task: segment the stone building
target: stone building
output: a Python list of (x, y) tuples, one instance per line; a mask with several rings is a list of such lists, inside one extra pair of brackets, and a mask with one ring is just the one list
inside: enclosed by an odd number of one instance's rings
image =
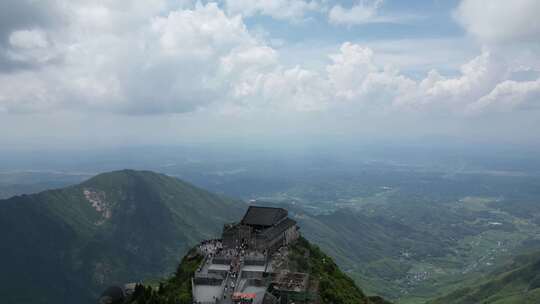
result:
[(288, 217), (288, 211), (282, 208), (250, 206), (242, 219), (239, 223), (227, 224), (224, 227), (222, 237), (223, 246), (226, 248), (234, 248), (243, 244), (254, 250), (266, 251), (270, 253), (276, 250), (281, 246), (285, 246), (296, 240), (299, 236), (299, 229), (295, 221)]

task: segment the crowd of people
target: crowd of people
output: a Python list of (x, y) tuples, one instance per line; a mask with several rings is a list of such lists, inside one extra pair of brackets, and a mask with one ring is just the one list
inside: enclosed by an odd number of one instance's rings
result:
[(206, 256), (211, 254), (215, 254), (223, 249), (223, 245), (220, 239), (213, 239), (211, 240), (207, 240), (203, 241), (199, 244), (198, 249), (200, 253)]
[[(238, 245), (233, 248), (224, 248), (222, 241), (218, 239), (202, 241), (198, 247), (198, 252), (205, 256), (205, 262), (199, 267), (198, 272), (202, 271), (206, 264), (207, 265), (215, 264), (216, 260), (225, 261), (229, 263), (228, 269), (225, 275), (225, 279), (222, 298), (224, 300), (233, 300), (233, 295), (239, 281), (238, 278), (242, 265), (245, 259), (265, 259), (266, 255), (266, 251), (260, 251), (249, 248), (248, 242), (243, 241)], [(219, 303), (221, 299), (215, 298), (214, 297), (215, 303)]]

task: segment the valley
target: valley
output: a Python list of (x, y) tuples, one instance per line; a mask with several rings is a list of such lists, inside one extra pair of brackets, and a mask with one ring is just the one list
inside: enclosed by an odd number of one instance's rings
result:
[[(277, 201), (295, 208), (304, 224), (307, 236), (319, 243), (361, 284), (370, 292), (383, 295), (399, 303), (422, 303), (431, 298), (448, 292), (480, 277), (504, 263), (514, 255), (527, 250), (537, 249), (540, 241), (540, 227), (537, 222), (540, 215), (540, 206), (532, 204), (528, 215), (516, 214), (508, 206), (514, 204), (517, 210), (523, 201), (535, 202), (535, 188), (523, 189), (517, 194), (509, 177), (507, 186), (479, 191), (471, 191), (465, 187), (455, 187), (452, 180), (442, 179), (435, 175), (428, 179), (424, 173), (422, 183), (431, 183), (430, 187), (443, 187), (456, 190), (452, 193), (438, 192), (434, 195), (427, 195), (419, 190), (415, 193), (401, 185), (373, 187), (374, 191), (366, 195), (362, 191), (363, 183), (355, 183), (359, 190), (355, 193), (350, 191), (356, 186), (347, 181), (333, 189), (345, 189), (335, 195), (336, 200), (326, 199), (317, 203), (314, 188), (328, 190), (329, 186), (298, 188), (262, 196), (260, 200)], [(409, 179), (406, 183), (413, 184), (415, 180)], [(328, 241), (327, 235), (333, 236)]]
[[(299, 224), (305, 237), (322, 248), (369, 295), (381, 295), (395, 303), (420, 304), (449, 293), (490, 276), (493, 271), (519, 254), (540, 249), (540, 208), (538, 204), (540, 179), (534, 166), (527, 170), (516, 164), (509, 167), (471, 165), (469, 170), (455, 170), (451, 161), (433, 166), (412, 161), (406, 164), (383, 160), (360, 161), (354, 162), (329, 160), (323, 157), (308, 159), (278, 159), (262, 162), (239, 157), (223, 157), (217, 162), (212, 155), (200, 154), (197, 162), (191, 158), (183, 161), (183, 156), (167, 154), (167, 168), (159, 165), (163, 160), (135, 165), (151, 168), (182, 179), (223, 196), (241, 198), (246, 202), (287, 208), (292, 216)], [(101, 177), (99, 185), (79, 186), (81, 198), (99, 217), (92, 216), (92, 225), (108, 230), (108, 211), (115, 218), (114, 205), (108, 206), (108, 201), (122, 201), (131, 198), (114, 194), (101, 195), (122, 188), (126, 181)], [(183, 215), (184, 211), (174, 211), (182, 220), (173, 220), (184, 245), (174, 248), (180, 254), (187, 250), (187, 245), (196, 243), (205, 235), (219, 230), (219, 224), (228, 219), (221, 216), (217, 222), (191, 220)], [(167, 206), (182, 205), (190, 201), (176, 201), (172, 198), (182, 196), (167, 194), (175, 187), (162, 184), (165, 180), (150, 178), (150, 185), (140, 189), (129, 186), (134, 195), (148, 186)], [(136, 272), (148, 279), (171, 270), (174, 263), (172, 259), (158, 271)], [(94, 265), (100, 274), (94, 278), (104, 283), (110, 268), (108, 262)], [(65, 167), (61, 169), (67, 177), (73, 172), (92, 171), (89, 167)], [(27, 180), (55, 181), (54, 175), (43, 178), (39, 176)], [(154, 201), (153, 197), (141, 192), (139, 201)], [(125, 227), (123, 234), (130, 235), (139, 229)], [(138, 250), (138, 244), (125, 244), (128, 251)], [(142, 240), (148, 240), (153, 236), (142, 229)], [(215, 230), (200, 230), (203, 223)], [(148, 252), (159, 252), (161, 245), (157, 245)], [(155, 217), (163, 223), (165, 213)], [(246, 203), (238, 201), (237, 205), (241, 210)], [(64, 179), (65, 184), (78, 183), (74, 178), (71, 182)], [(70, 224), (80, 228), (78, 223), (69, 219)], [(172, 257), (172, 246), (165, 255)], [(115, 169), (112, 164), (106, 168)], [(130, 212), (124, 206), (123, 212)], [(186, 235), (184, 229), (191, 232)]]

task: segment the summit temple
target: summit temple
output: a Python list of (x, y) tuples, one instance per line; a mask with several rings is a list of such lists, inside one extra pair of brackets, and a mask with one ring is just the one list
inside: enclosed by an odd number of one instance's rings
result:
[(221, 239), (203, 241), (197, 248), (198, 252), (204, 256), (204, 260), (196, 271), (192, 280), (192, 291), (194, 304), (219, 304), (246, 303), (285, 304), (293, 302), (304, 302), (307, 298), (307, 288), (309, 277), (307, 273), (290, 272), (287, 266), (287, 256), (288, 246), (296, 241), (300, 237), (299, 228), (294, 220), (288, 217), (287, 209), (279, 208), (250, 206), (240, 222), (224, 225)]

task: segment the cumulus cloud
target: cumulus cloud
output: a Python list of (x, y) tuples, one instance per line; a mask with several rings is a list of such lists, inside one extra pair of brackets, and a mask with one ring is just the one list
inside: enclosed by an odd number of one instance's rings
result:
[(19, 64), (19, 68), (26, 66), (27, 68), (40, 66), (46, 64), (52, 63), (60, 59), (62, 55), (60, 50), (55, 46), (51, 44), (47, 36), (46, 32), (40, 29), (33, 29), (31, 30), (17, 30), (12, 32), (9, 37), (9, 48), (4, 51), (3, 56), (13, 64)]
[[(38, 59), (39, 55), (37, 51), (29, 51), (30, 48), (35, 49), (40, 46), (42, 47), (48, 42), (42, 29), (51, 29), (60, 27), (64, 23), (65, 19), (60, 8), (54, 0), (50, 2), (26, 0), (6, 0), (0, 2), (0, 73), (34, 68), (36, 62), (45, 62), (51, 59), (49, 55), (43, 54), (46, 59)], [(17, 52), (24, 52), (27, 54), (17, 54)]]
[(44, 32), (39, 30), (21, 30), (12, 32), (9, 38), (9, 42), (13, 47), (25, 49), (40, 48), (46, 48), (49, 44), (47, 40), (46, 36)]
[(418, 86), (418, 96), (416, 100), (408, 100), (411, 102), (434, 106), (448, 106), (456, 110), (462, 110), (462, 106), (472, 102), (486, 94), (500, 81), (505, 77), (507, 67), (490, 53), (485, 50), (483, 53), (467, 63), (462, 65), (460, 69), (461, 74), (456, 77), (447, 78), (442, 76), (435, 70), (430, 71), (427, 77), (420, 82)]
[[(62, 45), (63, 63), (16, 74), (3, 75), (0, 85), (1, 90), (0, 97), (8, 111), (21, 112), (52, 110), (56, 108), (71, 109), (82, 108), (132, 114), (148, 114), (192, 111), (221, 98), (229, 86), (230, 79), (219, 74), (222, 59), (241, 49), (246, 50), (264, 48), (247, 30), (240, 17), (229, 17), (215, 4), (197, 5), (191, 9), (178, 9), (163, 15), (146, 16), (146, 22), (131, 31), (125, 31), (110, 24), (121, 22), (115, 7), (94, 7), (86, 2), (84, 6), (71, 6), (73, 12), (93, 10), (99, 17), (83, 14), (88, 18), (97, 18), (98, 22), (90, 22), (76, 17), (60, 38), (54, 31), (49, 34), (43, 31), (14, 31), (11, 35), (12, 47), (27, 50), (39, 49), (45, 52)], [(57, 37), (57, 41), (47, 42), (46, 36)], [(24, 52), (20, 50), (13, 54), (24, 56)], [(111, 25), (118, 31), (109, 31)], [(255, 63), (246, 62), (245, 67)]]
[(320, 112), (342, 107), (361, 107), (373, 109), (383, 107), (391, 107), (397, 98), (407, 95), (407, 91), (416, 91), (415, 82), (402, 75), (396, 70), (389, 67), (381, 67), (375, 64), (373, 57), (373, 52), (370, 48), (347, 42), (340, 47), (339, 52), (329, 56), (331, 62), (322, 71), (309, 69), (298, 66), (288, 68), (275, 64), (264, 70), (252, 70), (242, 76), (242, 81), (235, 84), (234, 92), (239, 93), (235, 97), (242, 101), (247, 107), (264, 107), (275, 111)]
[[(153, 0), (138, 1), (121, 6), (115, 2), (99, 2), (81, 0), (62, 2), (65, 26), (57, 27), (43, 23), (11, 28), (0, 51), (8, 61), (27, 65), (24, 69), (0, 72), (0, 108), (3, 112), (14, 113), (69, 111), (93, 111), (131, 115), (179, 113), (218, 109), (229, 113), (254, 109), (282, 112), (310, 112), (363, 110), (388, 112), (405, 110), (465, 114), (497, 110), (512, 111), (532, 108), (538, 98), (538, 79), (520, 81), (510, 78), (515, 65), (488, 50), (464, 64), (456, 74), (450, 75), (434, 70), (418, 78), (408, 76), (392, 66), (376, 64), (374, 50), (364, 45), (346, 42), (328, 56), (328, 62), (321, 67), (307, 67), (300, 64), (285, 64), (278, 49), (274, 49), (262, 38), (249, 31), (241, 15), (228, 13), (232, 6), (221, 7), (215, 3), (193, 4), (185, 3), (171, 10), (167, 1)], [(281, 10), (280, 2), (254, 2), (252, 13), (276, 13)], [(286, 18), (301, 17), (301, 13), (285, 14)], [(376, 11), (381, 2), (371, 2)], [(312, 2), (302, 2), (309, 6)]]
[(338, 107), (344, 107), (346, 111), (352, 108), (367, 110), (371, 111), (376, 110), (381, 110), (386, 111), (394, 106), (398, 98), (405, 96), (415, 89), (414, 81), (400, 74), (398, 70), (389, 66), (380, 66), (375, 63), (373, 50), (365, 46), (346, 42), (340, 46), (339, 52), (330, 55), (331, 63), (325, 67), (327, 82), (331, 85), (333, 100), (338, 102)]
[(332, 101), (332, 92), (328, 84), (325, 80), (318, 72), (306, 69), (297, 66), (292, 68), (279, 67), (270, 72), (259, 74), (253, 81), (246, 83), (246, 92), (250, 94), (244, 94), (242, 99), (245, 104), (251, 107), (265, 108), (270, 111), (285, 112), (314, 112), (323, 111), (329, 108)]
[(494, 111), (507, 111), (529, 109), (539, 102), (538, 86), (540, 79), (532, 81), (517, 81), (508, 79), (514, 67), (502, 58), (486, 50), (460, 67), (459, 74), (450, 77), (441, 75), (438, 70), (431, 70), (425, 78), (416, 80), (406, 76), (391, 66), (380, 66), (375, 63), (373, 51), (367, 47), (350, 43), (344, 43), (341, 47), (339, 52), (330, 56), (332, 63), (326, 67), (326, 81), (331, 84), (331, 95), (335, 101), (341, 100), (363, 106), (367, 109), (375, 108), (393, 111), (412, 110), (426, 112), (454, 113), (458, 115)]
[(540, 22), (537, 15), (540, 11), (540, 1), (534, 0), (515, 0), (511, 1), (503, 0), (492, 0), (488, 1), (478, 0), (462, 0), (454, 14), (456, 20), (464, 27), (466, 31), (484, 42), (493, 43), (521, 42), (526, 41), (538, 43), (540, 35)]
[[(340, 108), (345, 111), (356, 110), (395, 112), (406, 110), (425, 112), (453, 113), (458, 115), (473, 113), (472, 108), (479, 109), (474, 113), (494, 109), (491, 105), (502, 96), (501, 92), (510, 90), (503, 90), (511, 69), (505, 61), (486, 50), (481, 54), (462, 65), (457, 76), (445, 76), (436, 70), (432, 70), (422, 79), (411, 79), (392, 66), (381, 66), (375, 63), (373, 50), (365, 46), (347, 42), (341, 45), (339, 52), (329, 55), (330, 63), (322, 70), (311, 70), (297, 66), (289, 69), (273, 64), (264, 69), (242, 70), (244, 74), (234, 85), (235, 98), (241, 99), (246, 106), (299, 111), (323, 111)], [(512, 81), (514, 85), (520, 89), (513, 89), (514, 96), (520, 96), (521, 104), (530, 103), (536, 96), (536, 87), (530, 83)], [(507, 107), (506, 110), (513, 110), (519, 107)], [(265, 53), (258, 50), (258, 54)]]
[(466, 110), (471, 113), (475, 113), (490, 108), (497, 111), (509, 111), (517, 108), (522, 109), (538, 109), (540, 106), (540, 79), (537, 80), (520, 82), (509, 80), (504, 81), (500, 83), (488, 94), (480, 98), (476, 101), (468, 105)]

